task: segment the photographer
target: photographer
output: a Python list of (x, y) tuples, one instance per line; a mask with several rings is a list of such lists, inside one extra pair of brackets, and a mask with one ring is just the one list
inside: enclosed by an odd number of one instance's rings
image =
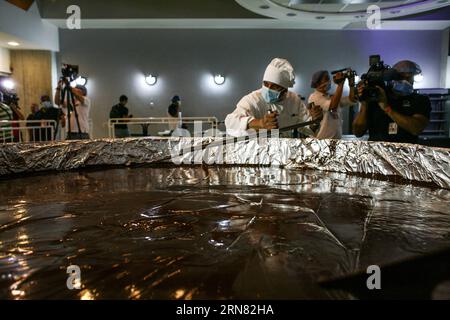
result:
[[(331, 88), (331, 78), (328, 71), (319, 71), (314, 74), (312, 78), (311, 87), (315, 89), (314, 93), (309, 98), (308, 102), (310, 106), (320, 107), (323, 112), (323, 119), (320, 125), (320, 129), (317, 135), (317, 139), (342, 139), (342, 124), (341, 107), (351, 106), (357, 103), (355, 96), (355, 75), (353, 71), (349, 69), (338, 72), (335, 73), (333, 80), (337, 87), (335, 94), (330, 96), (329, 92)], [(350, 92), (349, 96), (343, 97), (343, 91), (346, 78), (349, 82)]]
[(13, 139), (12, 132), (10, 129), (10, 124), (6, 123), (4, 125), (2, 121), (11, 121), (13, 118), (13, 113), (11, 109), (7, 104), (3, 103), (3, 95), (0, 91), (0, 143), (6, 143), (13, 142)]
[(376, 98), (367, 98), (364, 93), (366, 86), (363, 82), (358, 85), (358, 95), (360, 96), (361, 108), (353, 123), (353, 131), (356, 136), (361, 137), (369, 130), (369, 141), (381, 141), (418, 144), (418, 137), (428, 125), (431, 111), (431, 105), (428, 97), (414, 93), (413, 87), (414, 81), (414, 76), (421, 73), (420, 67), (415, 63), (411, 61), (404, 60), (397, 63), (393, 68), (398, 74), (398, 80), (390, 81), (389, 85), (384, 87), (380, 86), (376, 86), (377, 93)]
[[(129, 111), (127, 107), (126, 106), (128, 102), (128, 97), (124, 95), (123, 95), (119, 97), (119, 102), (118, 104), (113, 106), (110, 113), (110, 119), (130, 119), (134, 116), (130, 115), (129, 116)], [(115, 137), (118, 138), (125, 138), (130, 137), (129, 129), (128, 128), (127, 124), (115, 124), (114, 128), (115, 130)], [(119, 122), (124, 123), (122, 122), (127, 122), (127, 120), (121, 120), (123, 121), (118, 121), (115, 123)]]
[(87, 91), (86, 87), (82, 86), (76, 86), (75, 88), (71, 88), (74, 98), (75, 104), (71, 110), (68, 110), (66, 98), (62, 104), (61, 102), (61, 94), (63, 87), (69, 85), (64, 83), (64, 81), (59, 81), (54, 100), (56, 105), (59, 105), (63, 111), (63, 112), (66, 117), (69, 111), (70, 111), (70, 118), (69, 129), (67, 136), (67, 140), (81, 140), (90, 139), (89, 132), (89, 114), (91, 106), (90, 100), (87, 96)]

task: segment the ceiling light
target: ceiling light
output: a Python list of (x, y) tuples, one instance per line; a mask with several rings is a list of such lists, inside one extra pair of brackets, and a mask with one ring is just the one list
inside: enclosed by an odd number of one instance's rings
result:
[(147, 84), (147, 85), (151, 86), (155, 85), (157, 81), (157, 77), (152, 75), (149, 75), (145, 77), (145, 81)]
[(19, 43), (14, 41), (11, 41), (7, 43), (10, 47), (11, 46), (16, 47), (20, 45)]
[(214, 76), (214, 82), (218, 85), (223, 85), (225, 82), (225, 77), (223, 75), (219, 74), (218, 74)]

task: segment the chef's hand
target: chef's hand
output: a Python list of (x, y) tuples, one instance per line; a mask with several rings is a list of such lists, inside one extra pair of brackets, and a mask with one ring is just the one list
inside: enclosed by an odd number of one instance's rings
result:
[(256, 129), (268, 129), (266, 130), (278, 129), (278, 118), (277, 120), (278, 114), (279, 113), (273, 112), (272, 113), (265, 115), (263, 119), (255, 119), (249, 123), (249, 128)]

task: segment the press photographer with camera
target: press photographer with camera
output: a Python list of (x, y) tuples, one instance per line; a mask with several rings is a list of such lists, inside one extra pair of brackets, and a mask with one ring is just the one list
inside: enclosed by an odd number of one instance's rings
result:
[[(69, 128), (68, 129), (67, 140), (81, 140), (90, 139), (89, 132), (89, 116), (91, 104), (86, 87), (78, 85), (74, 88), (71, 87), (70, 83), (76, 79), (78, 71), (76, 66), (64, 65), (63, 70), (63, 78), (58, 83), (54, 100), (55, 104), (60, 106), (63, 111), (65, 117), (70, 114), (70, 119), (68, 124)], [(71, 70), (76, 67), (76, 71)]]
[[(8, 107), (12, 114), (12, 118), (6, 120), (11, 121), (15, 121), (9, 125), (13, 128), (19, 128), (20, 126), (19, 121), (26, 120), (20, 108), (19, 103), (20, 100), (18, 96), (13, 90), (13, 89), (6, 86), (3, 84), (7, 81), (11, 82), (10, 77), (0, 76), (0, 95), (1, 101), (4, 105)], [(12, 129), (12, 138), (10, 142), (18, 142), (22, 141), (21, 137), (21, 133), (19, 129)]]
[(0, 143), (8, 143), (13, 142), (13, 137), (12, 132), (10, 129), (10, 125), (7, 123), (3, 123), (3, 121), (9, 121), (13, 120), (13, 112), (11, 108), (6, 104), (4, 103), (3, 94), (0, 90)]
[[(356, 73), (349, 68), (347, 68), (333, 72), (333, 81), (338, 87), (333, 95), (328, 94), (331, 89), (331, 78), (329, 72), (324, 70), (316, 72), (312, 78), (311, 87), (315, 89), (314, 93), (309, 98), (308, 102), (310, 107), (320, 107), (323, 112), (323, 119), (321, 122), (319, 131), (316, 138), (321, 139), (342, 139), (342, 123), (341, 109), (342, 107), (351, 106), (357, 103), (355, 96), (355, 79)], [(347, 79), (349, 84), (350, 90), (349, 96), (343, 97), (343, 93), (344, 85)]]
[(358, 94), (361, 105), (359, 113), (354, 120), (353, 125), (353, 131), (356, 136), (361, 137), (368, 131), (370, 141), (380, 141), (418, 144), (418, 137), (428, 125), (431, 111), (431, 105), (428, 97), (415, 93), (413, 88), (414, 82), (414, 76), (421, 73), (421, 67), (414, 62), (406, 60), (401, 61), (394, 65), (392, 69), (385, 65), (379, 61), (379, 56), (372, 56), (371, 61), (374, 57), (378, 57), (375, 62), (371, 62), (371, 68), (367, 74), (361, 78), (364, 80), (358, 85)]

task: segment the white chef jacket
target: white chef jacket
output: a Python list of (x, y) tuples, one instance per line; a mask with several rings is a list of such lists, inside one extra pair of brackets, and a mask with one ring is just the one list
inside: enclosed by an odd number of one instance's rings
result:
[(330, 106), (332, 98), (332, 96), (315, 90), (313, 94), (310, 95), (308, 102), (308, 104), (313, 103), (317, 106), (320, 106), (323, 112), (323, 119), (321, 122), (319, 133), (317, 135), (317, 139), (342, 139), (342, 128), (343, 124), (341, 110), (342, 107), (350, 106), (354, 104), (348, 97), (342, 97), (338, 107), (336, 110), (330, 110)]
[[(279, 113), (278, 122), (279, 128), (281, 128), (309, 121), (311, 121), (311, 118), (304, 103), (302, 101), (295, 93), (288, 91), (287, 95), (283, 101), (272, 104), (267, 103), (262, 97), (261, 90), (257, 90), (242, 98), (237, 105), (235, 111), (226, 117), (225, 122), (227, 133), (233, 137), (249, 135), (248, 128), (249, 123), (255, 119), (261, 119), (267, 115), (268, 111), (275, 111)], [(309, 136), (313, 136), (314, 134), (312, 130), (307, 127), (298, 129), (303, 133)]]

